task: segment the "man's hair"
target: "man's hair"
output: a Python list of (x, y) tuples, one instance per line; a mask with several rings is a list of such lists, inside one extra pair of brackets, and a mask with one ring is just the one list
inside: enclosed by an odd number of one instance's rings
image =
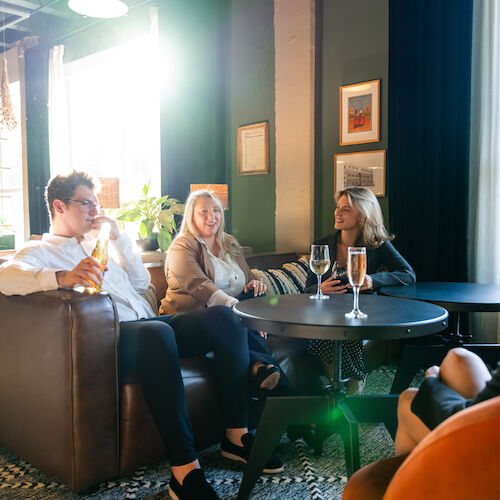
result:
[(55, 214), (53, 203), (56, 199), (64, 201), (65, 205), (68, 206), (68, 200), (72, 198), (77, 188), (81, 185), (86, 186), (95, 191), (96, 183), (92, 177), (88, 173), (74, 171), (66, 176), (62, 175), (57, 175), (50, 180), (45, 189), (45, 201), (52, 221)]

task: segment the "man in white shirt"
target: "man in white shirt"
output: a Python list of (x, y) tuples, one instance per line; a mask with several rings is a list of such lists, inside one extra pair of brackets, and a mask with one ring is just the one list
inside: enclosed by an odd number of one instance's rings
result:
[[(107, 217), (98, 216), (99, 209), (92, 179), (85, 172), (74, 172), (66, 176), (56, 176), (47, 185), (45, 195), (51, 218), (51, 230), (38, 241), (31, 241), (10, 260), (0, 267), (0, 292), (7, 295), (22, 295), (65, 287), (100, 285), (115, 301), (120, 322), (120, 373), (122, 378), (133, 371), (140, 373), (147, 402), (166, 447), (172, 468), (169, 495), (175, 499), (209, 499), (218, 497), (206, 480), (196, 457), (191, 426), (187, 412), (183, 383), (179, 365), (179, 356), (192, 356), (214, 351), (215, 379), (222, 398), (227, 440), (233, 448), (234, 459), (239, 460), (249, 452), (240, 438), (248, 434), (248, 393), (247, 384), (249, 364), (247, 339), (242, 328), (242, 335), (224, 336), (227, 321), (234, 321), (227, 308), (218, 307), (176, 315), (155, 317), (151, 308), (141, 294), (146, 291), (150, 282), (150, 275), (144, 267), (139, 256), (133, 253), (131, 240), (121, 232), (115, 221)], [(106, 269), (101, 273), (100, 263), (90, 255), (96, 243), (89, 235), (92, 229), (98, 229), (104, 221), (110, 224), (110, 257)]]

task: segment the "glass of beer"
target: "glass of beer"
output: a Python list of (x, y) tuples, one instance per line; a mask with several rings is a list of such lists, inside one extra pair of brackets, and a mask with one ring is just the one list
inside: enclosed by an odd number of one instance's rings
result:
[(317, 275), (318, 282), (317, 293), (309, 297), (312, 299), (320, 300), (325, 299), (329, 299), (329, 295), (324, 295), (321, 290), (321, 276), (326, 273), (330, 265), (330, 261), (329, 250), (328, 245), (312, 245), (310, 259), (309, 263), (311, 271)]
[(359, 308), (359, 292), (365, 278), (367, 262), (366, 259), (366, 247), (348, 247), (347, 271), (349, 282), (353, 288), (354, 298), (353, 308), (351, 312), (345, 314), (345, 317), (349, 319), (362, 319), (367, 318), (367, 314), (363, 313)]
[[(108, 245), (110, 229), (109, 223), (103, 223), (100, 229), (97, 242), (95, 247), (91, 255), (100, 262), (100, 270), (102, 273), (108, 261)], [(101, 291), (102, 282), (98, 285), (96, 284), (86, 287), (86, 291), (91, 294), (98, 293)]]

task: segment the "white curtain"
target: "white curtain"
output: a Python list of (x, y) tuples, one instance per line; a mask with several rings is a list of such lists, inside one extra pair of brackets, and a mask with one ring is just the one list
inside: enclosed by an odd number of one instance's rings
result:
[[(471, 280), (480, 283), (500, 284), (500, 11), (499, 0), (474, 0), (474, 18), (472, 62), (471, 127), (470, 182), (470, 217), (469, 221), (470, 235), (469, 256)], [(484, 340), (500, 341), (498, 329), (498, 314), (489, 314), (476, 318), (474, 329), (482, 335)]]
[(64, 49), (63, 45), (53, 46), (50, 51), (49, 60), (49, 98), (48, 102), (49, 110), (49, 139), (50, 167), (51, 175), (68, 173), (71, 171), (69, 151), (69, 139), (66, 88), (63, 63)]

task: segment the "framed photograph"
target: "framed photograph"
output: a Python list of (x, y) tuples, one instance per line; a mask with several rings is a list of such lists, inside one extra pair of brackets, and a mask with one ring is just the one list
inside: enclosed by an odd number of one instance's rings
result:
[(334, 155), (334, 191), (335, 193), (351, 186), (362, 186), (368, 188), (378, 197), (384, 197), (386, 194), (385, 174), (386, 150), (372, 151)]
[(241, 175), (245, 175), (264, 174), (269, 173), (269, 125), (267, 121), (256, 123), (238, 127), (237, 142), (238, 172)]
[(380, 117), (380, 79), (366, 82), (350, 85), (340, 87), (340, 145), (345, 145), (366, 143), (379, 141)]

